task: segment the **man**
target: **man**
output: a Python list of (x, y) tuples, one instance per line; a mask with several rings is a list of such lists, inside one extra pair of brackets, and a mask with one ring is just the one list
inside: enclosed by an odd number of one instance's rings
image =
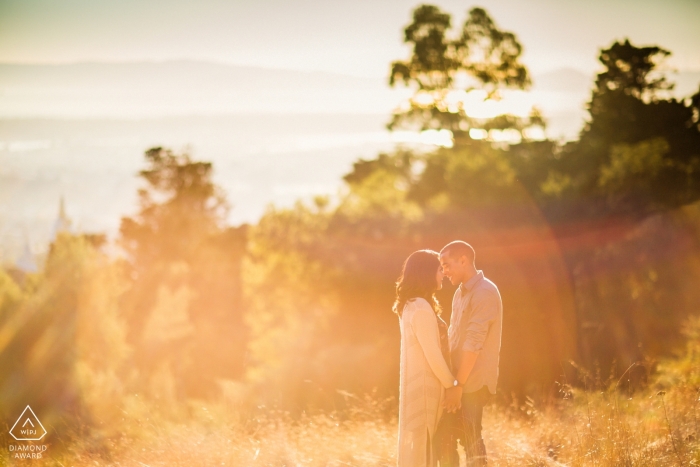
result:
[(454, 241), (444, 247), (440, 253), (440, 260), (444, 274), (453, 285), (459, 285), (454, 295), (448, 335), (453, 374), (457, 375), (453, 387), (446, 390), (444, 406), (445, 410), (436, 434), (436, 447), (441, 467), (459, 466), (459, 459), (456, 440), (460, 439), (466, 453), (468, 466), (486, 466), (486, 449), (481, 435), (483, 406), (496, 391), (502, 328), (502, 301), (497, 286), (484, 276), (482, 271), (475, 268), (475, 250), (466, 242)]

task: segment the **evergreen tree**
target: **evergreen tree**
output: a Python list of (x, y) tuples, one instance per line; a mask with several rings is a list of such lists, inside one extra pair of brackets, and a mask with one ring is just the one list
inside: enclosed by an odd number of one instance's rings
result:
[(179, 394), (208, 394), (217, 388), (212, 379), (219, 377), (236, 377), (242, 373), (245, 333), (242, 318), (240, 266), (245, 246), (245, 228), (228, 228), (225, 224), (229, 207), (220, 188), (212, 182), (212, 164), (207, 162), (192, 161), (188, 153), (177, 154), (167, 149), (156, 147), (145, 152), (148, 168), (139, 172), (147, 186), (139, 190), (140, 211), (132, 218), (122, 218), (120, 243), (128, 254), (133, 285), (124, 300), (129, 326), (129, 338), (141, 358), (137, 359), (146, 374), (162, 368), (174, 374)]

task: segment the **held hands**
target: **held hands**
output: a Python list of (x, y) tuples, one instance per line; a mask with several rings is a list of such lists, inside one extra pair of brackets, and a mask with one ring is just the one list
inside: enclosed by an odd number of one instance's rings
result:
[(450, 387), (445, 390), (445, 396), (443, 402), (443, 406), (446, 411), (450, 413), (455, 412), (461, 408), (462, 387), (456, 386), (458, 387)]

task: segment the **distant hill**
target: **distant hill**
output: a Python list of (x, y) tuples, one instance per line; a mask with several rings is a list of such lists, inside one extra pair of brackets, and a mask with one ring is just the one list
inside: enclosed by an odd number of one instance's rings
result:
[[(0, 118), (128, 118), (246, 114), (371, 114), (388, 116), (397, 105), (410, 95), (409, 89), (389, 89), (385, 78), (364, 78), (324, 72), (309, 72), (240, 66), (202, 61), (181, 60), (177, 61), (108, 63), (90, 62), (67, 64), (0, 64)], [(534, 76), (532, 102), (540, 107), (549, 121), (552, 137), (575, 138), (585, 116), (585, 102), (589, 99), (594, 77), (575, 69), (563, 68)], [(697, 90), (700, 79), (700, 72), (684, 72), (668, 77), (678, 83), (675, 95), (684, 97)]]
[(90, 117), (95, 116), (132, 117), (235, 113), (388, 113), (402, 99), (395, 90), (389, 89), (384, 81), (322, 72), (307, 72), (248, 67), (187, 60), (181, 61), (112, 63), (83, 63), (52, 65), (0, 64), (0, 117)]
[(593, 84), (594, 76), (590, 76), (578, 70), (567, 68), (563, 68), (533, 76), (533, 87), (536, 89), (559, 92), (567, 92), (579, 94), (590, 89)]
[[(578, 70), (567, 68), (562, 68), (534, 76), (533, 81), (533, 89), (559, 92), (576, 93), (576, 94), (585, 93), (587, 97), (594, 85), (595, 75), (588, 75)], [(686, 97), (696, 92), (700, 89), (700, 71), (684, 71), (680, 72), (671, 72), (667, 74), (667, 78), (670, 82), (675, 83), (673, 95), (677, 97)]]

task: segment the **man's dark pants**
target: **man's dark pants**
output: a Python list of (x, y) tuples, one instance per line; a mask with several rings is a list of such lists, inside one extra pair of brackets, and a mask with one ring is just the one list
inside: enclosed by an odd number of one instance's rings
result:
[(457, 449), (457, 440), (460, 441), (466, 453), (467, 466), (486, 466), (486, 451), (482, 436), (482, 422), (483, 408), (489, 400), (491, 395), (486, 385), (479, 390), (471, 393), (462, 394), (461, 409), (454, 413), (443, 412), (434, 440), (434, 448), (440, 463), (440, 467), (459, 467), (459, 457)]

